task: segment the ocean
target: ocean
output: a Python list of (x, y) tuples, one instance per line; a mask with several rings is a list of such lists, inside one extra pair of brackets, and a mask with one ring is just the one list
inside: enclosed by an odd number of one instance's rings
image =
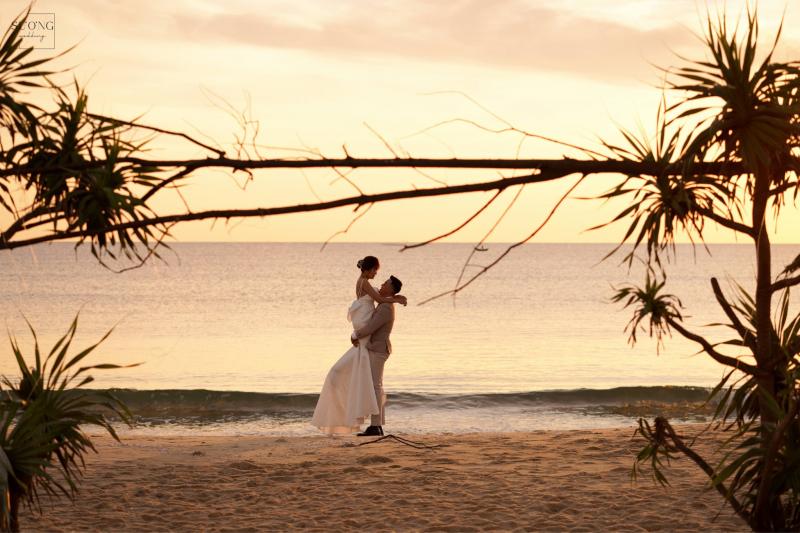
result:
[[(711, 408), (701, 405), (709, 390), (722, 377), (723, 369), (676, 333), (657, 354), (656, 344), (641, 331), (638, 345), (631, 347), (623, 330), (632, 313), (609, 301), (615, 285), (643, 280), (639, 264), (629, 272), (617, 256), (601, 261), (613, 244), (528, 244), (517, 249), (463, 292), (418, 306), (423, 300), (452, 288), (473, 245), (439, 243), (400, 253), (398, 244), (340, 244), (278, 243), (171, 243), (172, 250), (161, 250), (165, 261), (153, 260), (137, 269), (117, 274), (101, 267), (85, 245), (75, 250), (72, 243), (52, 243), (1, 253), (0, 308), (9, 332), (17, 338), (25, 354), (32, 358), (33, 342), (23, 317), (34, 325), (42, 350), (48, 351), (80, 312), (74, 350), (90, 346), (114, 326), (114, 330), (90, 358), (93, 363), (142, 364), (134, 368), (95, 371), (93, 387), (117, 389), (137, 414), (137, 425), (127, 432), (312, 435), (317, 431), (308, 423), (328, 368), (348, 349), (350, 329), (346, 316), (358, 274), (355, 261), (367, 254), (382, 260), (375, 286), (392, 274), (401, 279), (410, 305), (397, 307), (392, 353), (386, 365), (387, 428), (397, 432), (454, 432), (597, 428), (635, 425), (637, 417), (664, 413), (681, 420), (703, 420)], [(754, 285), (753, 247), (744, 245), (709, 245), (709, 251), (678, 244), (676, 260), (668, 268), (667, 290), (682, 299), (686, 326), (718, 342), (731, 337), (726, 328), (707, 325), (725, 320), (714, 299), (708, 278), (716, 275), (726, 289), (734, 279), (748, 289)], [(773, 257), (777, 272), (798, 253), (796, 245), (775, 246)], [(471, 260), (479, 266), (491, 262), (507, 245), (493, 243)], [(9, 344), (0, 353), (0, 374), (16, 375), (15, 363)]]

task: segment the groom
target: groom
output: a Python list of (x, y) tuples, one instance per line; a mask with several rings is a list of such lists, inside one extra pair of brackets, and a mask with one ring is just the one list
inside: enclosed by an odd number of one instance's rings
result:
[[(384, 366), (391, 352), (391, 343), (389, 338), (393, 327), (395, 317), (393, 303), (381, 303), (376, 308), (372, 316), (366, 325), (351, 334), (351, 342), (358, 347), (359, 339), (371, 335), (370, 339), (366, 347), (369, 354), (372, 378), (380, 413), (371, 415), (371, 425), (363, 432), (357, 434), (357, 436), (381, 436), (383, 432), (385, 395), (383, 389), (383, 376)], [(402, 282), (393, 275), (381, 285), (379, 290), (380, 296), (389, 297), (398, 294), (402, 287)]]

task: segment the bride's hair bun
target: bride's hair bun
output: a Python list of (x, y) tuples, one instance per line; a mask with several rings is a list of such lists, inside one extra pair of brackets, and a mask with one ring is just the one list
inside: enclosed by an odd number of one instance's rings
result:
[(367, 256), (357, 262), (357, 267), (363, 271), (371, 270), (379, 266), (379, 262), (377, 258), (373, 256)]

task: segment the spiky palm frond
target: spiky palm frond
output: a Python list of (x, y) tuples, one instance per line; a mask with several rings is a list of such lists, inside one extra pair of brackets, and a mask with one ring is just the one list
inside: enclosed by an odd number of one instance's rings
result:
[[(771, 47), (762, 54), (759, 45), (759, 31), (756, 11), (748, 12), (746, 27), (742, 35), (737, 25), (732, 30), (723, 14), (715, 23), (709, 16), (704, 38), (710, 59), (693, 61), (689, 65), (673, 71), (669, 87), (687, 96), (670, 108), (670, 123), (690, 128), (691, 136), (682, 156), (688, 173), (693, 162), (706, 160), (723, 161), (735, 161), (743, 163), (749, 175), (760, 172), (771, 174), (776, 185), (782, 183), (786, 174), (782, 171), (791, 160), (792, 152), (798, 145), (800, 102), (797, 97), (797, 86), (800, 75), (800, 62), (774, 62), (775, 51), (781, 32), (780, 28)], [(746, 190), (752, 192), (752, 183), (747, 182)]]
[(792, 274), (800, 269), (800, 253), (793, 260), (793, 261), (788, 264), (781, 273), (783, 275), (788, 275)]
[[(28, 90), (46, 87), (46, 77), (56, 72), (44, 69), (47, 63), (66, 52), (50, 57), (35, 59), (31, 57), (34, 48), (23, 48), (21, 31), (30, 12), (30, 6), (26, 11), (16, 18), (15, 23), (8, 27), (0, 41), (0, 129), (8, 134), (13, 143), (18, 137), (30, 140), (37, 140), (40, 134), (39, 123), (36, 114), (44, 111), (36, 104), (21, 98)], [(10, 212), (14, 212), (16, 207), (6, 179), (0, 177), (0, 206)], [(11, 162), (0, 149), (0, 167)]]
[[(88, 372), (95, 370), (124, 368), (115, 364), (80, 365), (113, 331), (113, 327), (96, 343), (74, 355), (68, 353), (77, 329), (78, 319), (77, 314), (65, 335), (60, 338), (44, 358), (33, 326), (26, 320), (34, 340), (34, 349), (32, 365), (27, 361), (14, 337), (9, 334), (12, 350), (21, 375), (15, 379), (5, 375), (0, 378), (0, 447), (9, 461), (2, 470), (9, 479), (2, 500), (10, 492), (12, 502), (20, 499), (31, 506), (37, 506), (40, 492), (51, 494), (61, 493), (73, 499), (84, 467), (85, 454), (95, 450), (90, 437), (84, 431), (85, 426), (100, 426), (118, 441), (118, 436), (109, 418), (110, 414), (125, 423), (130, 423), (131, 417), (127, 407), (110, 392), (87, 390), (80, 388), (94, 381)], [(4, 509), (0, 521), (8, 525), (13, 521), (8, 509)]]
[(620, 199), (625, 201), (626, 207), (608, 222), (592, 227), (590, 231), (602, 228), (625, 219), (630, 219), (629, 227), (620, 242), (604, 259), (614, 254), (633, 236), (633, 248), (623, 259), (630, 267), (641, 244), (645, 243), (648, 260), (660, 265), (663, 252), (674, 252), (675, 236), (681, 234), (687, 235), (692, 242), (701, 241), (705, 222), (704, 213), (723, 205), (729, 213), (739, 212), (740, 207), (735, 197), (731, 197), (727, 188), (717, 177), (708, 175), (694, 175), (676, 176), (668, 174), (666, 170), (679, 156), (685, 147), (685, 141), (681, 139), (682, 130), (669, 127), (666, 115), (666, 104), (663, 99), (656, 116), (656, 134), (651, 138), (643, 129), (638, 135), (624, 129), (619, 129), (625, 144), (614, 144), (602, 140), (605, 149), (617, 160), (652, 164), (665, 170), (661, 175), (627, 175), (623, 181), (597, 198), (605, 201)]
[(11, 136), (20, 135), (26, 138), (35, 138), (38, 131), (34, 111), (41, 111), (40, 107), (29, 102), (21, 102), (18, 97), (31, 89), (47, 87), (46, 78), (58, 71), (42, 69), (48, 62), (67, 53), (69, 49), (54, 56), (36, 59), (31, 58), (34, 49), (23, 47), (21, 33), (30, 11), (30, 6), (22, 14), (18, 16), (5, 32), (0, 43), (0, 128), (6, 129)]
[[(622, 302), (625, 308), (634, 307), (633, 316), (626, 326), (625, 330), (629, 336), (629, 344), (634, 345), (637, 341), (637, 331), (646, 332), (657, 340), (657, 352), (663, 345), (664, 337), (670, 335), (670, 321), (679, 321), (683, 319), (680, 312), (681, 302), (675, 295), (661, 293), (666, 283), (666, 278), (659, 279), (649, 270), (643, 287), (632, 284), (627, 284), (615, 289), (612, 302)], [(641, 323), (647, 320), (648, 329)]]
[[(126, 257), (141, 259), (135, 242), (146, 244), (164, 237), (168, 228), (161, 226), (154, 227), (146, 226), (107, 233), (105, 229), (116, 225), (143, 220), (156, 215), (135, 190), (139, 185), (149, 189), (164, 179), (155, 175), (158, 168), (120, 161), (142, 152), (146, 146), (147, 139), (136, 141), (125, 138), (130, 127), (95, 117), (88, 110), (88, 96), (75, 79), (72, 85), (74, 97), (63, 88), (51, 85), (52, 92), (57, 97), (55, 110), (37, 113), (36, 119), (41, 133), (38, 138), (16, 143), (5, 154), (6, 158), (20, 168), (27, 168), (23, 188), (33, 193), (33, 208), (52, 215), (51, 220), (54, 231), (62, 224), (62, 231), (81, 231), (81, 236), (75, 246), (89, 240), (93, 254), (100, 259), (100, 251), (105, 251), (115, 259), (113, 247), (118, 246)], [(106, 163), (100, 167), (87, 164), (100, 157)]]
[(669, 442), (666, 435), (667, 427), (666, 419), (658, 416), (652, 425), (647, 419), (640, 418), (634, 435), (640, 435), (647, 441), (647, 445), (638, 453), (631, 472), (631, 477), (634, 481), (645, 473), (643, 465), (647, 465), (649, 473), (653, 480), (663, 486), (669, 486), (669, 481), (664, 471), (671, 461), (679, 457), (679, 450)]
[[(776, 216), (787, 192), (794, 191), (795, 199), (800, 191), (797, 176), (800, 166), (796, 157), (800, 151), (800, 62), (775, 62), (773, 58), (780, 33), (764, 55), (759, 50), (757, 14), (748, 12), (746, 30), (731, 29), (723, 15), (715, 25), (710, 16), (704, 39), (711, 59), (688, 62), (687, 66), (667, 70), (668, 89), (684, 96), (676, 103), (668, 107), (663, 100), (656, 116), (656, 131), (652, 138), (645, 133), (637, 135), (622, 129), (623, 145), (602, 142), (612, 156), (623, 161), (648, 162), (662, 168), (676, 164), (683, 164), (683, 175), (631, 175), (598, 198), (605, 200), (624, 199), (627, 205), (613, 220), (590, 229), (598, 229), (625, 219), (630, 220), (630, 225), (619, 245), (609, 255), (617, 252), (630, 238), (634, 249), (624, 257), (629, 266), (639, 246), (646, 243), (648, 259), (660, 266), (662, 251), (674, 252), (675, 234), (687, 235), (691, 242), (702, 241), (705, 220), (725, 218), (730, 226), (746, 227), (750, 221), (743, 220), (742, 208), (754, 193), (756, 176), (769, 181), (773, 207)], [(741, 162), (746, 172), (735, 176), (706, 175), (696, 170), (696, 162)]]
[[(157, 247), (170, 247), (162, 240), (169, 235), (168, 226), (160, 224), (109, 232), (107, 228), (130, 222), (140, 222), (156, 215), (146, 204), (147, 196), (133, 193), (140, 186), (152, 191), (166, 179), (158, 174), (160, 169), (148, 165), (122, 161), (146, 150), (148, 138), (135, 138), (134, 133), (141, 133), (135, 118), (131, 123), (89, 113), (87, 94), (73, 77), (74, 95), (52, 81), (50, 76), (57, 72), (41, 69), (46, 63), (69, 52), (71, 48), (55, 56), (33, 60), (29, 58), (34, 49), (22, 46), (21, 32), (27, 11), (7, 31), (0, 43), (0, 130), (11, 137), (10, 147), (0, 146), (0, 168), (10, 173), (0, 177), (0, 206), (14, 215), (18, 223), (9, 227), (15, 230), (3, 237), (8, 238), (18, 231), (52, 223), (54, 231), (80, 231), (76, 247), (88, 240), (93, 254), (102, 262), (103, 251), (116, 260), (116, 249), (128, 258), (141, 261), (150, 256), (160, 257)], [(33, 201), (24, 215), (19, 213), (10, 192), (15, 179), (23, 189), (32, 193)], [(25, 89), (44, 89), (54, 96), (54, 107), (46, 110), (27, 97)], [(93, 166), (88, 163), (99, 160), (106, 162), (103, 166)], [(137, 244), (144, 245), (148, 252), (143, 256)]]

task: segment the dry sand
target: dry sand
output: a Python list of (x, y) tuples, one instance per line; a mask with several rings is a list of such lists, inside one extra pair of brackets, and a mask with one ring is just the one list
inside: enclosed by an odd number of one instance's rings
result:
[[(26, 510), (21, 517), (22, 530), (72, 531), (77, 530), (127, 531), (136, 530), (224, 531), (305, 529), (325, 531), (361, 528), (370, 531), (570, 530), (574, 531), (627, 530), (747, 530), (747, 526), (729, 511), (716, 492), (704, 490), (705, 478), (686, 458), (673, 462), (670, 473), (672, 486), (665, 489), (644, 478), (632, 484), (629, 475), (640, 441), (631, 441), (632, 429), (586, 431), (406, 436), (426, 443), (447, 445), (434, 450), (417, 450), (389, 440), (358, 447), (364, 438), (290, 437), (126, 437), (121, 445), (106, 437), (97, 437), (99, 455), (91, 455), (77, 503), (43, 500), (44, 514), (36, 517)], [(691, 434), (696, 427), (681, 428)]]

